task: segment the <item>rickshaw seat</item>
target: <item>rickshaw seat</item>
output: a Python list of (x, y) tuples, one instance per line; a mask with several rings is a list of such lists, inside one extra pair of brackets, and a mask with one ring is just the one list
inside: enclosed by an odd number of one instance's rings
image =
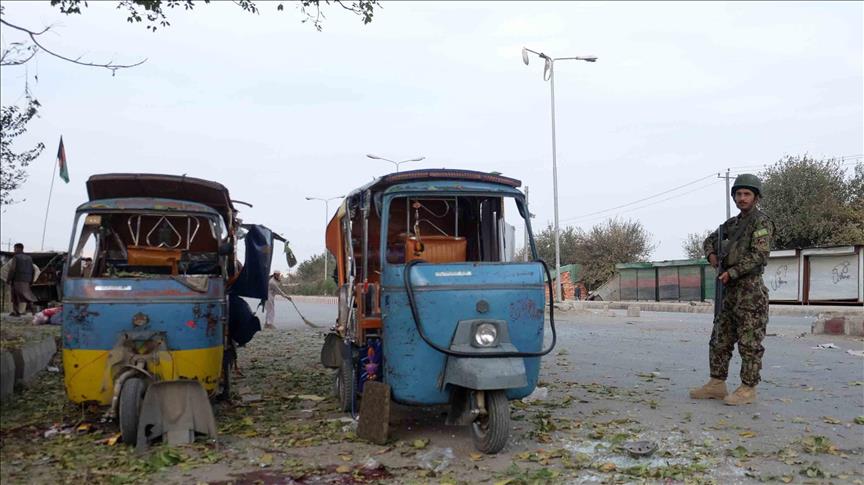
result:
[(422, 236), (418, 239), (415, 235), (405, 235), (405, 258), (406, 262), (419, 259), (432, 263), (466, 262), (467, 240), (463, 237), (458, 237), (439, 235)]
[(172, 275), (178, 275), (178, 262), (180, 261), (182, 251), (178, 249), (160, 248), (141, 246), (131, 246), (127, 246), (128, 262), (129, 266), (141, 266), (170, 267)]

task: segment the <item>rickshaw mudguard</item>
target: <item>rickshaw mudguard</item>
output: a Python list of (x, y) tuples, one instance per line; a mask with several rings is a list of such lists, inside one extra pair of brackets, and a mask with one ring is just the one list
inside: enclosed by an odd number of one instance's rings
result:
[(321, 350), (321, 362), (324, 367), (337, 369), (340, 368), (344, 360), (350, 358), (350, 351), (341, 337), (337, 334), (331, 332), (326, 335), (324, 343)]
[(168, 445), (177, 445), (190, 443), (194, 441), (196, 434), (202, 434), (212, 438), (216, 438), (217, 430), (213, 411), (207, 392), (198, 380), (174, 380), (150, 383), (141, 405), (137, 436), (136, 451), (142, 452), (147, 450), (151, 442), (159, 438)]
[[(474, 354), (478, 357), (448, 355), (442, 381), (442, 388), (446, 388), (448, 384), (472, 390), (498, 390), (519, 388), (527, 386), (528, 382), (524, 358), (520, 357), (500, 357), (484, 358), (479, 355), (490, 352), (508, 352), (517, 353), (518, 349), (511, 343), (507, 322), (502, 320), (472, 319), (459, 321), (449, 350), (466, 354)], [(494, 323), (498, 331), (498, 345), (491, 347), (474, 347), (471, 343), (474, 326), (483, 322)]]
[[(494, 358), (477, 358), (448, 356), (443, 379), (443, 386), (452, 385), (474, 390), (492, 390), (521, 388), (528, 385), (527, 374), (523, 358), (508, 357)], [(497, 350), (517, 352), (517, 349), (511, 344), (500, 346)]]

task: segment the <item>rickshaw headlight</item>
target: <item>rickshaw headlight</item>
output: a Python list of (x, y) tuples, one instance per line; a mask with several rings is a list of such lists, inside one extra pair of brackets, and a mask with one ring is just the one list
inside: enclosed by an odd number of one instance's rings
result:
[(478, 347), (491, 347), (497, 345), (498, 337), (498, 330), (496, 324), (485, 322), (477, 325), (474, 330), (474, 345)]

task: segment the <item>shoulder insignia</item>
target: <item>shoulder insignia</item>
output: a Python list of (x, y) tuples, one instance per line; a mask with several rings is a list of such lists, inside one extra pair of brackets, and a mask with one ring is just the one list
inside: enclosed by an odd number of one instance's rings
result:
[(756, 238), (766, 236), (770, 233), (769, 232), (766, 228), (763, 228), (758, 230), (753, 233), (753, 237)]

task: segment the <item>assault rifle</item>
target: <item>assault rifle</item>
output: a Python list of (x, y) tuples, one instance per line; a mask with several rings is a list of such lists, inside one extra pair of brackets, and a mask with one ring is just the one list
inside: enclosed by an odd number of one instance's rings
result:
[(719, 315), (723, 307), (723, 301), (725, 289), (723, 283), (719, 280), (719, 276), (723, 274), (724, 270), (723, 265), (723, 248), (724, 246), (723, 241), (724, 237), (723, 224), (721, 224), (717, 231), (717, 236), (715, 248), (715, 252), (718, 264), (715, 281), (714, 310), (714, 314), (715, 318)]

